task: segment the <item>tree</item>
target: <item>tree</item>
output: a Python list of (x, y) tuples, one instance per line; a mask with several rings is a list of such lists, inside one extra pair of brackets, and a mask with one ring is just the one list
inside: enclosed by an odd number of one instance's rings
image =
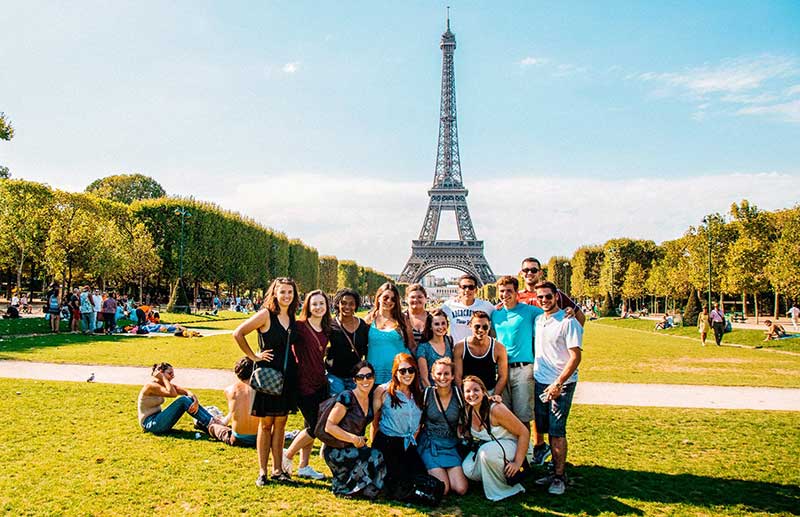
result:
[(800, 240), (798, 236), (800, 232), (800, 206), (781, 215), (781, 222), (782, 226), (779, 239), (775, 242), (770, 251), (769, 258), (765, 271), (767, 278), (774, 288), (777, 294), (781, 293), (796, 299), (800, 297)]
[(633, 310), (630, 303), (631, 299), (637, 299), (643, 297), (645, 293), (646, 278), (646, 274), (642, 265), (637, 262), (631, 262), (626, 271), (621, 291), (623, 296), (627, 301), (626, 305), (629, 311)]
[(162, 267), (163, 263), (157, 252), (152, 238), (142, 223), (137, 223), (133, 230), (130, 240), (124, 248), (123, 253), (124, 262), (123, 271), (127, 276), (127, 279), (135, 281), (138, 284), (139, 290), (138, 300), (143, 300), (143, 286), (144, 280), (156, 274)]
[(139, 174), (123, 174), (121, 175), (113, 175), (93, 181), (86, 189), (86, 193), (91, 193), (100, 197), (120, 202), (125, 204), (129, 204), (136, 200), (163, 198), (166, 194), (162, 186), (155, 179)]
[(700, 301), (696, 289), (690, 289), (688, 300), (683, 313), (683, 326), (697, 326), (698, 316), (700, 312)]
[[(9, 141), (13, 138), (14, 134), (14, 130), (9, 120), (8, 120), (3, 112), (0, 112), (0, 140), (4, 140)], [(10, 178), (10, 172), (7, 166), (0, 165), (0, 179), (6, 179)]]
[(6, 116), (4, 112), (0, 112), (0, 140), (4, 140), (9, 141), (14, 137), (14, 130), (10, 122)]
[(602, 246), (583, 246), (575, 251), (571, 260), (572, 272), (570, 280), (571, 295), (576, 299), (585, 298), (598, 298), (604, 294), (599, 286), (600, 273), (604, 257)]
[(16, 288), (21, 289), (23, 270), (30, 261), (41, 262), (50, 226), (53, 221), (52, 213), (54, 194), (46, 185), (20, 180), (7, 180), (0, 183), (0, 256), (7, 258), (16, 271)]
[(737, 233), (737, 237), (728, 248), (725, 258), (725, 274), (723, 278), (723, 290), (731, 294), (736, 293), (742, 293), (743, 311), (746, 318), (747, 312), (746, 294), (752, 293), (755, 301), (754, 308), (757, 324), (759, 315), (757, 294), (764, 291), (767, 286), (767, 280), (765, 272), (772, 244), (777, 238), (777, 232), (774, 222), (768, 213), (761, 211), (754, 205), (750, 205), (746, 199), (738, 205), (734, 203), (731, 207), (732, 224)]
[(319, 274), (320, 278), (319, 283), (322, 290), (327, 293), (334, 293), (337, 289), (337, 283), (338, 261), (335, 256), (322, 256), (319, 260), (320, 266), (319, 268), (320, 272)]
[(614, 302), (610, 293), (606, 292), (600, 311), (602, 317), (611, 317), (616, 316), (616, 307), (614, 306)]
[(548, 261), (548, 279), (558, 286), (558, 288), (566, 293), (569, 293), (569, 280), (571, 276), (572, 269), (569, 257), (555, 256)]
[(620, 293), (626, 271), (631, 262), (637, 262), (644, 268), (650, 266), (657, 253), (657, 247), (653, 241), (621, 238), (607, 241), (604, 246), (604, 257), (599, 280), (601, 289), (605, 292), (610, 292), (613, 299)]

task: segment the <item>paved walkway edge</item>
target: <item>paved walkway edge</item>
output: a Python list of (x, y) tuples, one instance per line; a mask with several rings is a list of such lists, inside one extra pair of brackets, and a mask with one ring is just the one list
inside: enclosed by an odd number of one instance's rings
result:
[[(800, 411), (800, 389), (780, 388), (709, 386), (658, 384), (637, 384), (590, 382), (579, 382), (574, 403), (583, 404), (658, 407)], [(84, 382), (93, 374), (94, 382), (133, 385), (142, 385), (149, 379), (150, 371), (145, 367), (134, 367), (41, 363), (21, 361), (0, 361), (0, 377), (61, 381)], [(181, 368), (176, 370), (176, 382), (183, 387), (198, 389), (221, 389), (235, 381), (234, 373), (224, 370)]]

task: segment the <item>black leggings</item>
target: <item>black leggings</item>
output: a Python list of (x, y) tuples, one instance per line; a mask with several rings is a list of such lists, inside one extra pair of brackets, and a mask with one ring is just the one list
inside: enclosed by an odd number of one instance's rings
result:
[(104, 322), (104, 330), (106, 334), (111, 334), (116, 326), (115, 319), (115, 313), (102, 313)]
[(404, 446), (404, 438), (387, 436), (383, 432), (379, 430), (373, 442), (373, 448), (382, 451), (387, 469), (387, 474), (385, 480), (386, 490), (390, 497), (393, 497), (393, 492), (399, 482), (411, 480), (417, 475), (426, 472), (425, 467), (418, 453), (415, 445), (410, 445), (406, 450)]

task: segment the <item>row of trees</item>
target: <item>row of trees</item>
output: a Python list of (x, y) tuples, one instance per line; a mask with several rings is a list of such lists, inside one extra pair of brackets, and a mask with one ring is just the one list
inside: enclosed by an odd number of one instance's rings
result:
[(722, 300), (726, 295), (741, 297), (744, 316), (748, 314), (748, 300), (752, 300), (754, 313), (767, 312), (759, 309), (759, 299), (770, 295), (774, 302), (773, 311), (777, 316), (780, 296), (796, 301), (800, 294), (800, 206), (772, 212), (762, 210), (745, 200), (732, 204), (728, 217), (718, 214), (707, 216), (701, 225), (690, 227), (682, 237), (656, 245), (653, 241), (622, 238), (609, 240), (604, 245), (580, 247), (569, 261), (560, 256), (551, 260), (548, 268), (550, 277), (566, 270), (567, 263), (571, 272), (568, 279), (562, 277), (558, 284), (567, 287), (574, 297), (592, 299), (610, 298), (612, 307), (620, 298), (630, 309), (647, 299), (665, 298), (664, 305), (656, 306), (655, 311), (665, 307), (669, 299), (674, 305), (688, 299), (693, 292), (702, 301), (709, 292), (709, 255), (711, 259), (711, 298)]
[(137, 175), (108, 177), (91, 184), (85, 193), (63, 192), (35, 182), (8, 179), (0, 180), (0, 267), (13, 271), (18, 289), (34, 278), (55, 279), (68, 286), (86, 282), (104, 286), (110, 284), (119, 287), (137, 285), (140, 297), (148, 286), (162, 292), (175, 287), (181, 270), (186, 284), (194, 286), (194, 296), (203, 285), (219, 292), (223, 289), (235, 294), (262, 292), (275, 277), (293, 276), (302, 291), (322, 288), (329, 293), (344, 285), (359, 288), (363, 292), (373, 292), (389, 277), (351, 261), (340, 261), (335, 257), (319, 257), (317, 250), (284, 234), (264, 227), (255, 221), (209, 203), (187, 198), (163, 197), (164, 190), (152, 179)]

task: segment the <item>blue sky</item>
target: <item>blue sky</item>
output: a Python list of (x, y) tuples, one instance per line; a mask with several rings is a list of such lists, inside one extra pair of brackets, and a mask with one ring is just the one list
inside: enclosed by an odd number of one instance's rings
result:
[(514, 271), (521, 256), (570, 254), (577, 246), (623, 235), (661, 240), (675, 238), (710, 211), (725, 212), (732, 202), (746, 198), (766, 209), (795, 205), (800, 187), (800, 3), (794, 1), (732, 2), (275, 2), (4, 2), (0, 38), (0, 107), (13, 121), (17, 134), (13, 141), (0, 143), (0, 160), (15, 176), (80, 191), (93, 179), (114, 173), (139, 172), (155, 177), (172, 194), (193, 195), (241, 212), (330, 253), (390, 272), (400, 272), (422, 223), (435, 160), (441, 63), (438, 41), (444, 29), (445, 5), (451, 5), (451, 23), (457, 39), (456, 73), (462, 169), (476, 232), (496, 273)]

